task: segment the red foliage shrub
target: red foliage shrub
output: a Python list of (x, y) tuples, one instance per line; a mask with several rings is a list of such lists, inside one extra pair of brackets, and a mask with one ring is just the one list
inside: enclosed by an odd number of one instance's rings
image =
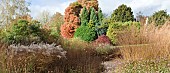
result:
[(102, 35), (98, 37), (99, 38), (95, 40), (95, 43), (99, 44), (100, 43), (107, 44), (111, 44), (111, 42), (109, 38), (105, 35)]

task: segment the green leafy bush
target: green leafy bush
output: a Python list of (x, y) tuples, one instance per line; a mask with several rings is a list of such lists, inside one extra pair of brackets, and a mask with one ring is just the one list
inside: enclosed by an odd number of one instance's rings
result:
[(102, 25), (98, 26), (97, 26), (96, 30), (97, 29), (96, 31), (98, 35), (98, 36), (105, 35), (106, 35), (106, 33), (110, 23), (111, 23), (110, 18), (103, 18), (101, 22), (99, 23)]
[(58, 31), (57, 31), (54, 29), (47, 30), (45, 29), (41, 29), (41, 34), (38, 36), (41, 38), (41, 42), (48, 43), (50, 44), (56, 42), (54, 43), (59, 43), (58, 38), (59, 40), (59, 35)]
[(106, 35), (106, 34), (108, 27), (107, 25), (101, 25), (96, 27), (96, 31), (98, 36), (105, 35)]
[(153, 23), (151, 22), (155, 23), (156, 26), (161, 25), (163, 25), (167, 19), (168, 17), (169, 19), (169, 16), (165, 10), (161, 10), (159, 11), (154, 13), (149, 19), (149, 23)]
[(129, 27), (134, 26), (138, 29), (140, 29), (140, 23), (139, 22), (135, 22), (129, 21), (124, 23), (123, 22), (123, 26), (125, 26)]
[(87, 26), (91, 29), (95, 29), (95, 23), (91, 20), (90, 20)]
[(50, 35), (55, 37), (56, 38), (60, 37), (59, 36), (58, 30), (57, 32), (55, 29), (51, 29), (50, 34)]
[(111, 16), (113, 22), (121, 22), (134, 21), (134, 17), (131, 7), (127, 7), (127, 6), (123, 4), (121, 5), (115, 10), (114, 11), (112, 15)]
[(74, 37), (77, 37), (85, 41), (89, 41), (88, 42), (95, 40), (97, 37), (97, 35), (94, 29), (92, 29), (87, 26), (82, 26), (77, 29), (76, 30), (75, 34), (74, 32)]
[(135, 26), (136, 28), (140, 29), (140, 23), (138, 22), (134, 22), (128, 21), (130, 22), (123, 22), (125, 23), (121, 22), (114, 22), (109, 24), (108, 30), (106, 35), (109, 37), (112, 43), (112, 44), (116, 44), (117, 39), (116, 38), (117, 33), (121, 33), (124, 32), (124, 29), (127, 29), (131, 27), (131, 26)]
[(115, 23), (111, 23), (108, 28), (107, 34), (106, 34), (110, 39), (112, 43), (112, 44), (116, 44), (116, 40), (117, 42), (116, 38), (116, 34), (118, 30), (118, 28), (119, 30), (122, 24), (121, 22), (117, 22)]
[(41, 34), (40, 23), (37, 21), (27, 22), (29, 21), (24, 20), (20, 20), (15, 24), (14, 24), (10, 27), (3, 31), (4, 34), (0, 36), (3, 36), (3, 40), (8, 43), (12, 44), (13, 43), (18, 43), (25, 44), (33, 42), (39, 42), (41, 41), (41, 37), (38, 36)]

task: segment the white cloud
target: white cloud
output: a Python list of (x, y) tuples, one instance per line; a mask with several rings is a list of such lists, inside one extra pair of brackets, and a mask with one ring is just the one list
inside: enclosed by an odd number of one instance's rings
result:
[[(160, 10), (164, 10), (166, 9), (169, 14), (170, 12), (170, 0), (98, 0), (99, 2), (99, 6), (103, 11), (104, 13), (111, 14), (118, 6), (122, 4), (126, 4), (126, 5), (131, 7), (134, 13), (134, 15), (138, 12), (140, 11), (143, 12), (144, 15), (150, 15), (154, 12)], [(36, 0), (37, 2), (41, 2), (39, 3), (33, 3), (30, 8), (32, 12), (31, 13), (31, 14), (34, 18), (36, 15), (44, 10), (46, 10), (50, 12), (50, 14), (54, 14), (55, 12), (59, 12), (63, 14), (64, 14), (65, 8), (69, 6), (69, 4), (77, 0), (43, 0), (39, 1), (41, 0)]]
[(168, 13), (170, 13), (170, 0), (99, 0), (99, 5), (102, 9), (104, 13), (109, 13), (116, 9), (119, 5), (123, 4), (127, 4), (126, 5), (131, 7), (134, 13), (135, 16), (136, 14), (136, 13), (140, 11), (143, 12), (144, 15), (148, 15), (148, 16), (152, 14), (156, 11), (161, 10), (167, 10)]
[(112, 10), (115, 10), (119, 5), (124, 4), (131, 2), (131, 0), (98, 0), (99, 2), (99, 6), (103, 11), (103, 13), (110, 14), (114, 11)]
[(55, 0), (51, 1), (47, 0), (41, 0), (40, 3), (33, 4), (30, 6), (32, 18), (33, 16), (34, 18), (40, 13), (44, 11), (49, 11), (50, 13), (50, 15), (52, 15), (57, 12), (59, 12), (63, 14), (64, 14), (65, 9), (68, 5), (69, 6), (70, 3), (74, 1), (73, 0), (69, 0), (69, 1), (62, 2), (62, 0)]

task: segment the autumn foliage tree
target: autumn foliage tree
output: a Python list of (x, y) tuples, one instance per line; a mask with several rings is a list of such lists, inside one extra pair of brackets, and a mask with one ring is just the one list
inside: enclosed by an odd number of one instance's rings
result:
[(72, 14), (71, 13), (69, 22), (64, 22), (63, 26), (62, 24), (60, 29), (61, 31), (61, 35), (65, 38), (72, 38), (74, 35), (74, 31), (75, 33), (76, 28), (78, 28), (80, 22), (78, 17)]
[(97, 12), (98, 10), (98, 1), (96, 0), (78, 0), (78, 3), (82, 5), (82, 7), (86, 7), (88, 11), (92, 6)]
[(63, 37), (66, 38), (72, 38), (74, 34), (76, 27), (77, 29), (80, 24), (80, 22), (79, 15), (82, 8), (82, 6), (77, 2), (75, 2), (71, 4), (70, 3), (69, 7), (66, 8), (65, 13), (64, 19), (64, 23), (63, 26), (62, 24), (60, 28), (61, 32), (60, 32)]
[[(70, 4), (69, 7), (68, 6), (65, 10), (64, 23), (60, 28), (61, 32), (60, 32), (63, 37), (66, 38), (72, 38), (76, 29), (81, 25), (79, 24), (86, 25), (89, 23), (89, 16), (88, 14), (91, 6), (92, 7), (97, 11), (98, 9), (98, 1), (96, 0), (77, 0), (79, 1)], [(84, 7), (86, 8), (83, 8)]]

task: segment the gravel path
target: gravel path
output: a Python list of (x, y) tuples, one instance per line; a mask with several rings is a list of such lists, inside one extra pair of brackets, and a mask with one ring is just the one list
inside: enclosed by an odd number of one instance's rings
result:
[(102, 73), (114, 73), (114, 69), (119, 65), (123, 63), (118, 59), (114, 59), (116, 60), (107, 61), (103, 63), (105, 69), (107, 69)]

